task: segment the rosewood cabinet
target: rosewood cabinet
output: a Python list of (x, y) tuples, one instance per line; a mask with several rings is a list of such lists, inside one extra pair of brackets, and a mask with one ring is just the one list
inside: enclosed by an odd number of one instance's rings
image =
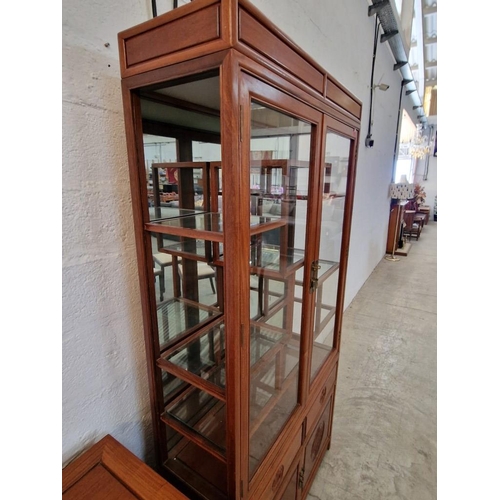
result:
[(124, 111), (153, 421), (158, 471), (192, 499), (304, 499), (331, 439), (361, 108), (361, 103), (245, 0), (197, 0), (119, 34)]

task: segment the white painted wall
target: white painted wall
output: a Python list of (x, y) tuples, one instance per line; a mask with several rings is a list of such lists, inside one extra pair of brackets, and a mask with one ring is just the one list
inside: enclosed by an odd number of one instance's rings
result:
[[(152, 18), (150, 3), (145, 0), (93, 0), (85, 2), (66, 0), (63, 12), (63, 194), (63, 268), (62, 272), (63, 316), (62, 466), (107, 433), (111, 434), (147, 463), (151, 457), (151, 430), (143, 337), (122, 110), (117, 43), (117, 32)], [(394, 62), (388, 46), (379, 45), (374, 79), (390, 85), (390, 90), (376, 93), (372, 132), (375, 145), (371, 150), (364, 147), (368, 124), (369, 87), (373, 45), (374, 18), (368, 17), (368, 2), (361, 0), (252, 0), (268, 17), (364, 103), (358, 163), (346, 298), (347, 306), (385, 253), (389, 205), (388, 191), (391, 178), (401, 75), (391, 69)], [(411, 102), (405, 103), (412, 115)]]
[(63, 176), (62, 207), (63, 211), (62, 286), (63, 323), (62, 412), (62, 465), (109, 432), (138, 456), (147, 457), (146, 439), (150, 434), (149, 400), (146, 374), (141, 315), (122, 108), (117, 42), (117, 32), (151, 17), (147, 2), (97, 0), (86, 2), (66, 0), (63, 12), (63, 125), (62, 136)]
[[(385, 253), (389, 208), (389, 185), (391, 181), (401, 79), (400, 71), (393, 72), (394, 59), (387, 44), (379, 44), (377, 50), (374, 83), (384, 82), (391, 87), (385, 92), (375, 91), (372, 134), (375, 142), (373, 148), (366, 148), (363, 143), (368, 131), (369, 97), (375, 19), (368, 16), (368, 2), (359, 0), (353, 1), (282, 0), (270, 2), (266, 0), (252, 0), (253, 4), (265, 14), (284, 32), (307, 52), (324, 68), (363, 102), (363, 111), (350, 248), (348, 274), (346, 289), (346, 306), (350, 303), (358, 291)], [(409, 98), (403, 95), (403, 105), (415, 122), (416, 116)]]
[[(423, 187), (426, 194), (425, 204), (430, 206), (431, 208), (430, 220), (433, 220), (435, 197), (437, 194), (437, 157), (434, 157), (431, 153), (428, 157), (427, 175), (425, 177), (426, 164), (425, 159), (419, 160), (416, 169), (414, 182), (420, 183)], [(423, 232), (421, 237), (425, 236)]]

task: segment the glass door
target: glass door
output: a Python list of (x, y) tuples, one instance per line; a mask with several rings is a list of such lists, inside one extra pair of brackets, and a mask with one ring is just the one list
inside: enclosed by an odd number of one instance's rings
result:
[(304, 284), (313, 248), (309, 243), (312, 185), (314, 181), (314, 162), (320, 152), (316, 145), (317, 130), (322, 115), (288, 96), (248, 76), (245, 98), (249, 107), (244, 150), (249, 155), (243, 163), (248, 170), (250, 232), (249, 251), (249, 335), (247, 365), (248, 375), (247, 398), (248, 426), (248, 472), (251, 479), (292, 416), (299, 403), (303, 360), (301, 354), (303, 332), (308, 320), (309, 287)]
[(338, 348), (338, 333), (341, 327), (337, 319), (337, 310), (342, 307), (340, 288), (344, 286), (342, 277), (346, 270), (346, 259), (342, 259), (342, 255), (346, 250), (344, 242), (346, 202), (351, 196), (351, 188), (352, 180), (350, 167), (354, 149), (354, 137), (347, 137), (329, 127), (334, 125), (334, 119), (327, 126), (324, 141), (323, 162), (321, 176), (321, 203), (319, 223), (319, 257), (313, 266), (315, 271), (314, 282), (314, 287), (316, 291), (313, 322), (313, 337), (311, 367), (311, 384), (331, 352)]

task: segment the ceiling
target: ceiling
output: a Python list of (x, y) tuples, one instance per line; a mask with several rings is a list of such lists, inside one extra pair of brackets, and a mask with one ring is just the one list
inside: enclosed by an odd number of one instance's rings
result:
[(380, 43), (387, 43), (390, 47), (395, 61), (394, 70), (400, 71), (406, 92), (413, 103), (414, 119), (425, 127), (437, 123), (437, 0), (373, 0), (369, 2), (368, 15), (377, 17), (381, 28)]
[(412, 23), (412, 33), (410, 41), (410, 45), (409, 62), (411, 70), (417, 83), (419, 93), (424, 107), (424, 111), (429, 123), (435, 123), (437, 116), (437, 0), (415, 0), (414, 17)]
[[(407, 95), (410, 95), (413, 103), (414, 119), (421, 122), (424, 127), (437, 124), (437, 0), (367, 0), (369, 5), (368, 15), (377, 15), (382, 29), (380, 41), (389, 43), (395, 62), (394, 69), (400, 71), (403, 80), (411, 82), (405, 85)], [(174, 0), (174, 7), (189, 3), (190, 0)]]

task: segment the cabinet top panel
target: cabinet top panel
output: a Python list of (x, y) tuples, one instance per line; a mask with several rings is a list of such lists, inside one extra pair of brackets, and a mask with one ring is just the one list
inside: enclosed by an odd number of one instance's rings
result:
[(232, 49), (237, 51), (281, 75), (315, 97), (321, 99), (325, 104), (338, 106), (351, 116), (359, 120), (361, 116), (361, 102), (330, 75), (247, 0), (197, 0), (147, 21), (118, 34), (122, 78), (126, 78), (216, 53)]

